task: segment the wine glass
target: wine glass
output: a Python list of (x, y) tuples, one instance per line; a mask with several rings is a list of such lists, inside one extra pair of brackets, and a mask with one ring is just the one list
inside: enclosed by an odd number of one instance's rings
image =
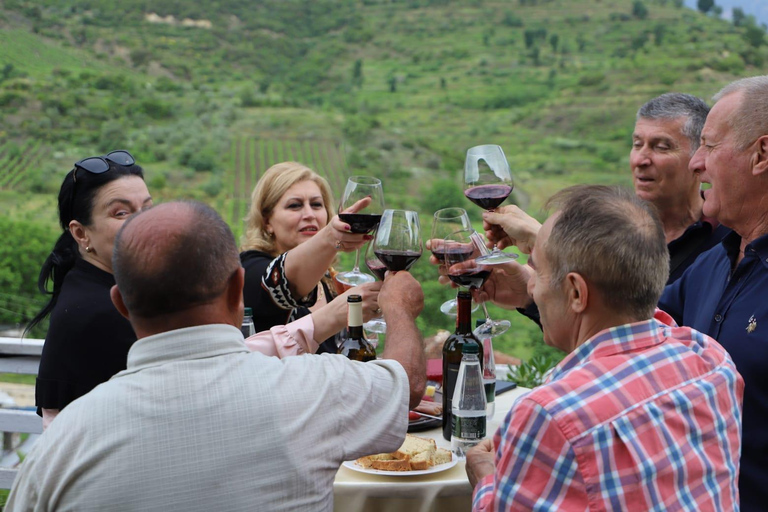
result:
[[(384, 280), (387, 268), (377, 257), (374, 252), (374, 243), (370, 242), (367, 246), (365, 254), (365, 263), (368, 268), (380, 281)], [(365, 330), (378, 334), (386, 333), (386, 323), (382, 316), (370, 320), (364, 324)]]
[(398, 271), (407, 270), (418, 260), (422, 253), (422, 243), (420, 235), (420, 228), (418, 215), (416, 211), (386, 209), (383, 214), (374, 241), (374, 253), (381, 263), (390, 271)]
[[(453, 207), (439, 209), (434, 213), (433, 220), (430, 243), (431, 252), (435, 258), (444, 263), (444, 246), (443, 241), (446, 236), (460, 229), (471, 229), (472, 227), (467, 212), (463, 208)], [(440, 308), (441, 312), (449, 316), (456, 316), (458, 312), (458, 304), (455, 298), (443, 303)], [(478, 310), (478, 304), (473, 302), (472, 312)]]
[[(448, 268), (447, 275), (451, 281), (458, 285), (471, 289), (480, 289), (490, 275), (491, 270), (481, 262), (482, 256), (489, 254), (488, 250), (482, 242), (482, 238), (473, 230), (459, 230), (445, 237), (445, 262)], [(487, 336), (494, 337), (506, 332), (512, 324), (506, 320), (491, 320), (485, 303), (481, 303), (486, 319), (485, 323), (477, 327), (473, 332), (479, 337)], [(471, 266), (465, 264), (458, 268), (453, 267), (459, 263), (470, 262)], [(471, 259), (480, 252), (481, 256)]]
[[(504, 202), (511, 193), (514, 185), (508, 163), (501, 147), (497, 145), (481, 145), (470, 148), (467, 152), (465, 163), (465, 196), (477, 205), (488, 211), (492, 211)], [(517, 254), (507, 254), (495, 247), (493, 251), (479, 258), (483, 264), (493, 264), (506, 263), (517, 258)]]
[[(351, 226), (351, 233), (363, 234), (368, 233), (375, 229), (379, 222), (384, 208), (383, 191), (381, 181), (376, 178), (365, 176), (354, 176), (349, 178), (339, 207), (339, 218)], [(361, 272), (359, 268), (360, 250), (358, 249), (355, 255), (355, 261), (353, 269), (336, 275), (336, 279), (344, 285), (351, 287), (374, 281), (373, 277)], [(367, 197), (371, 198), (370, 204), (362, 211), (355, 213), (344, 213), (344, 210), (348, 209), (358, 201)]]

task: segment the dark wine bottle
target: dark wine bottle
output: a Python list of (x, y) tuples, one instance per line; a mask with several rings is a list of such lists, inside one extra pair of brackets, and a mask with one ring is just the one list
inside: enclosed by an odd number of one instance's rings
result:
[(471, 313), (471, 292), (461, 290), (457, 294), (458, 309), (456, 331), (444, 343), (442, 356), (443, 366), (443, 382), (442, 386), (443, 416), (442, 422), (443, 436), (449, 442), (451, 438), (452, 424), (451, 413), (452, 401), (462, 357), (462, 345), (469, 343), (477, 344), (479, 353), (479, 360), (483, 361), (483, 347), (479, 341), (472, 332)]
[(363, 328), (362, 299), (360, 295), (351, 295), (347, 297), (348, 309), (348, 324), (346, 336), (342, 338), (338, 348), (338, 353), (343, 355), (352, 360), (366, 362), (376, 359), (376, 353), (374, 348), (364, 336)]

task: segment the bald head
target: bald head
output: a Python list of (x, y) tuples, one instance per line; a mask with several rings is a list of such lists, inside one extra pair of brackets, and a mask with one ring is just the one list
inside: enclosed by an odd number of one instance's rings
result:
[(149, 318), (181, 312), (210, 302), (218, 298), (226, 291), (229, 280), (240, 265), (238, 253), (232, 232), (227, 225), (213, 209), (201, 203), (191, 202), (173, 202), (159, 205), (134, 216), (126, 222), (117, 235), (113, 255), (113, 269), (116, 282), (126, 308), (132, 317)]

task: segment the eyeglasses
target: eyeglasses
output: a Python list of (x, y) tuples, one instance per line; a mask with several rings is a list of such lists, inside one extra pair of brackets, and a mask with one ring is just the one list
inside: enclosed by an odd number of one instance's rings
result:
[(108, 171), (110, 167), (109, 162), (124, 166), (131, 166), (136, 163), (134, 158), (127, 150), (117, 150), (109, 153), (104, 156), (90, 157), (80, 160), (74, 164), (73, 175), (73, 180), (76, 184), (76, 173), (79, 168), (94, 174), (100, 174)]

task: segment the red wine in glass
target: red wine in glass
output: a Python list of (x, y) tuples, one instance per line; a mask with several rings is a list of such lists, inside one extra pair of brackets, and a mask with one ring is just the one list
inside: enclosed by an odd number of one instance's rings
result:
[(343, 221), (350, 225), (351, 232), (357, 234), (364, 234), (373, 231), (379, 223), (381, 218), (381, 214), (353, 213), (339, 213), (339, 218)]
[(453, 264), (469, 260), (473, 253), (473, 248), (464, 246), (459, 247), (453, 246), (454, 247), (443, 245), (432, 250), (432, 253), (439, 261), (444, 262), (446, 258)]
[(485, 281), (490, 275), (490, 270), (486, 270), (481, 268), (473, 268), (471, 269), (462, 269), (455, 272), (449, 272), (447, 275), (450, 280), (460, 286), (463, 286), (469, 288), (481, 288)]
[(407, 250), (392, 250), (387, 249), (383, 250), (375, 250), (374, 252), (377, 257), (385, 266), (389, 271), (398, 271), (409, 270), (412, 265), (420, 258), (421, 254), (420, 252)]
[(383, 263), (377, 259), (372, 259), (366, 260), (366, 265), (371, 272), (381, 281), (384, 281), (387, 268)]
[(469, 188), (465, 190), (465, 196), (477, 205), (486, 210), (493, 210), (503, 203), (511, 193), (513, 189), (512, 186), (500, 184), (492, 184), (490, 185), (480, 185)]

